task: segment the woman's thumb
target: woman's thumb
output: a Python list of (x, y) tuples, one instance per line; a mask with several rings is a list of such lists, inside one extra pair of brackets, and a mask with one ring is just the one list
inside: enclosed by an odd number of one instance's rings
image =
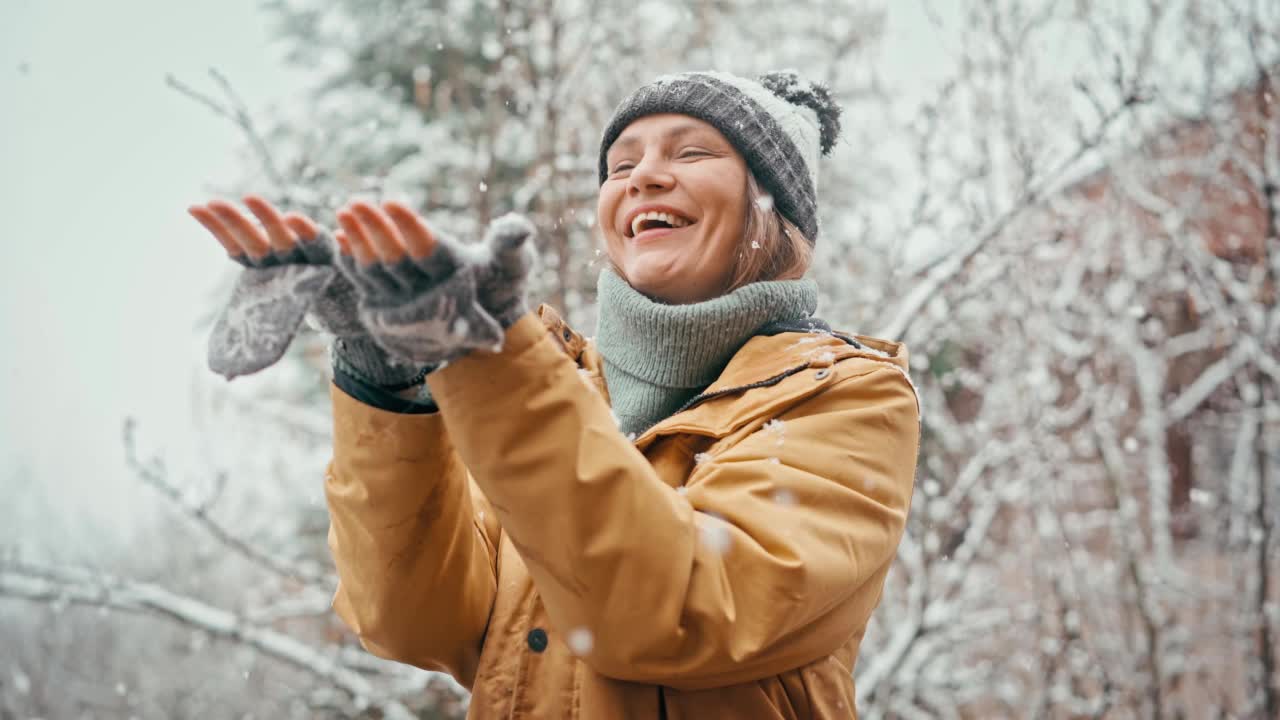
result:
[(520, 277), (527, 273), (532, 263), (533, 255), (532, 238), (537, 231), (533, 223), (523, 216), (513, 213), (509, 213), (493, 221), (486, 232), (485, 243), (493, 254), (493, 262), (498, 273), (509, 278)]

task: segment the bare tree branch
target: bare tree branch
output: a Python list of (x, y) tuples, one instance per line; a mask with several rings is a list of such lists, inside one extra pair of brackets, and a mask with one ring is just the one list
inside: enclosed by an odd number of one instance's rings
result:
[(903, 338), (917, 318), (920, 310), (952, 279), (966, 268), (970, 260), (994, 238), (998, 236), (1015, 220), (1031, 209), (1039, 207), (1068, 171), (1103, 142), (1110, 128), (1140, 102), (1140, 96), (1132, 94), (1120, 106), (1113, 109), (1099, 124), (1092, 135), (1056, 166), (1027, 185), (1009, 208), (973, 235), (969, 241), (955, 248), (936, 260), (924, 279), (908, 292), (889, 322), (876, 332), (877, 336), (894, 339)]
[(183, 492), (167, 480), (162, 464), (157, 460), (145, 462), (138, 458), (134, 436), (136, 428), (136, 422), (131, 418), (124, 423), (124, 440), (127, 464), (143, 482), (156, 490), (175, 505), (190, 519), (227, 547), (259, 567), (279, 577), (301, 583), (327, 588), (336, 587), (336, 576), (323, 570), (282, 560), (260, 551), (252, 543), (242, 539), (211, 517), (211, 502), (194, 503), (185, 498)]
[(0, 595), (38, 602), (56, 602), (107, 608), (128, 612), (156, 614), (223, 639), (251, 647), (273, 658), (283, 661), (343, 690), (357, 706), (372, 705), (381, 709), (387, 718), (412, 719), (413, 715), (399, 700), (379, 698), (384, 693), (359, 674), (344, 667), (333, 652), (318, 650), (286, 634), (257, 625), (235, 614), (171, 592), (157, 585), (111, 577), (105, 574), (75, 569), (7, 564), (0, 568)]

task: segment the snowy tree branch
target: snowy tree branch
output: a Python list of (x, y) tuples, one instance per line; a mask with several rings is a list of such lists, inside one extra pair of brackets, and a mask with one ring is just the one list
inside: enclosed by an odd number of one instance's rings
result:
[(288, 635), (255, 624), (235, 614), (177, 594), (153, 584), (114, 578), (105, 574), (70, 568), (43, 567), (15, 564), (0, 565), (0, 596), (50, 603), (64, 603), (102, 607), (128, 612), (157, 614), (220, 638), (248, 646), (301, 669), (343, 690), (358, 706), (371, 704), (386, 713), (386, 717), (407, 720), (414, 717), (402, 703), (394, 699), (377, 699), (381, 693), (367, 679), (343, 666), (331, 652), (320, 651)]
[(205, 106), (216, 114), (231, 120), (244, 132), (259, 159), (264, 170), (286, 204), (292, 204), (293, 198), (290, 185), (278, 169), (274, 159), (245, 105), (227, 78), (215, 68), (210, 68), (209, 73), (220, 86), (230, 102), (229, 106), (224, 105), (184, 83), (172, 75), (166, 75), (166, 84), (186, 96)]
[(1006, 210), (973, 235), (970, 240), (937, 259), (923, 280), (909, 291), (888, 323), (878, 330), (877, 336), (894, 339), (903, 338), (925, 305), (943, 286), (967, 267), (972, 258), (992, 240), (997, 237), (1016, 219), (1029, 210), (1040, 206), (1061, 179), (1082, 159), (1101, 145), (1111, 127), (1142, 101), (1140, 95), (1131, 92), (1122, 103), (1103, 118), (1093, 132), (1057, 165), (1026, 186)]
[(127, 464), (143, 482), (156, 490), (187, 516), (221, 543), (259, 567), (279, 577), (298, 582), (327, 588), (336, 587), (336, 577), (323, 570), (282, 560), (260, 551), (251, 543), (240, 538), (212, 517), (210, 502), (197, 503), (187, 499), (182, 491), (168, 481), (162, 463), (157, 459), (147, 462), (141, 460), (137, 455), (135, 440), (136, 423), (131, 419), (127, 419), (124, 426), (124, 441)]

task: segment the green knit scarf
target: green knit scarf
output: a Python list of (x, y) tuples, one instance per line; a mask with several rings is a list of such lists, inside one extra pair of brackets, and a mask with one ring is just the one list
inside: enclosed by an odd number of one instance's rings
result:
[(725, 295), (706, 301), (682, 306), (657, 303), (638, 291), (609, 268), (602, 270), (598, 282), (598, 319), (596, 346), (604, 361), (604, 373), (613, 408), (624, 433), (637, 435), (672, 413), (716, 380), (735, 353), (750, 339), (758, 328), (773, 321), (811, 317), (817, 308), (817, 283), (808, 279), (751, 283)]

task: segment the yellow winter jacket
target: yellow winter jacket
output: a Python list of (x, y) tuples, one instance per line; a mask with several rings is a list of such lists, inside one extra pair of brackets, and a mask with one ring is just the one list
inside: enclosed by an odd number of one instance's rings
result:
[(903, 531), (912, 491), (919, 437), (918, 403), (907, 375), (907, 350), (899, 344), (858, 336), (861, 348), (829, 335), (791, 333), (753, 338), (734, 356), (717, 381), (683, 409), (631, 440), (621, 434), (610, 412), (600, 355), (545, 305), (511, 326), (501, 353), (473, 353), (428, 377), (438, 414), (396, 414), (362, 404), (333, 385), (334, 450), (325, 481), (331, 520), (329, 543), (340, 577), (333, 607), (370, 653), (451, 675), (473, 692), (469, 718), (854, 718), (853, 671), (860, 644)]

